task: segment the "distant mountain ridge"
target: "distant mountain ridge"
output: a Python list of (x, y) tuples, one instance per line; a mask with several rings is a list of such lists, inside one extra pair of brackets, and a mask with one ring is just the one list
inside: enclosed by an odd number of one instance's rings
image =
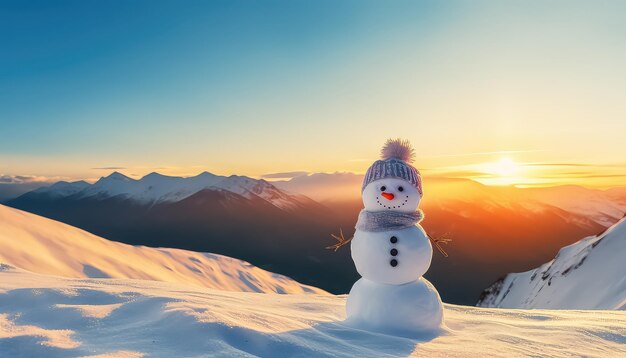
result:
[(560, 250), (554, 259), (533, 270), (521, 273), (512, 273), (497, 281), (484, 291), (477, 305), (481, 307), (514, 308), (575, 309), (626, 309), (626, 217), (601, 234), (585, 238)]
[[(620, 219), (626, 212), (626, 187), (617, 187), (604, 190), (587, 188), (574, 185), (565, 185), (546, 187), (534, 187), (522, 188), (507, 186), (487, 186), (469, 179), (433, 177), (424, 177), (424, 198), (422, 203), (426, 207), (440, 203), (459, 202), (474, 203), (478, 201), (506, 206), (521, 205), (529, 210), (538, 211), (551, 207), (560, 209), (573, 214), (578, 217), (585, 217), (605, 227), (612, 225)], [(298, 176), (289, 180), (283, 180), (271, 182), (277, 187), (295, 193), (299, 193), (325, 204), (350, 201), (360, 201), (360, 191), (363, 175), (346, 172), (337, 172), (335, 173), (314, 173)]]
[[(172, 247), (194, 251), (213, 252), (245, 260), (261, 268), (287, 275), (299, 281), (335, 293), (346, 293), (358, 278), (347, 246), (336, 252), (324, 249), (333, 242), (330, 235), (342, 229), (345, 236), (350, 238), (362, 203), (360, 197), (361, 176), (351, 173), (311, 174), (288, 181), (268, 181), (236, 176), (225, 177), (204, 173), (188, 179), (151, 174), (137, 180), (115, 173), (94, 183), (57, 183), (49, 188), (36, 190), (10, 201), (7, 205), (70, 224), (107, 238), (129, 244), (156, 247)], [(574, 187), (535, 188), (491, 187), (470, 180), (424, 177), (424, 196), (421, 207), (426, 214), (422, 226), (433, 236), (447, 235), (454, 241), (446, 248), (451, 258), (444, 258), (436, 253), (426, 278), (435, 284), (443, 298), (449, 302), (475, 304), (481, 292), (503, 274), (528, 270), (550, 260), (560, 248), (586, 236), (598, 233), (621, 218), (626, 207), (626, 190), (619, 188), (605, 191)]]
[(205, 189), (226, 191), (249, 198), (256, 196), (282, 209), (292, 209), (300, 203), (311, 200), (301, 195), (292, 195), (280, 190), (265, 180), (258, 180), (243, 176), (220, 176), (207, 172), (191, 177), (182, 177), (168, 176), (153, 172), (139, 179), (133, 179), (118, 172), (114, 172), (110, 175), (101, 178), (92, 185), (84, 181), (70, 182), (59, 182), (47, 187), (43, 187), (26, 194), (31, 196), (40, 195), (47, 195), (55, 199), (71, 196), (75, 199), (93, 198), (94, 199), (117, 198), (134, 200), (142, 204), (152, 204), (166, 202), (177, 202)]

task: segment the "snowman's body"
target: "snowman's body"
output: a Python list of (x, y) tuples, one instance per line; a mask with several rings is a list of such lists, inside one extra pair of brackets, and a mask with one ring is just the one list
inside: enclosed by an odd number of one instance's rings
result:
[[(403, 335), (410, 335), (436, 331), (442, 326), (443, 312), (441, 300), (435, 288), (421, 276), (428, 270), (431, 263), (433, 249), (428, 238), (421, 226), (415, 225), (406, 228), (386, 230), (357, 230), (351, 243), (352, 257), (357, 270), (362, 277), (351, 289), (347, 302), (348, 323), (370, 330)], [(416, 212), (422, 194), (407, 181), (397, 178), (386, 178), (370, 182), (364, 189), (362, 195), (366, 211), (375, 212), (394, 211), (404, 213)]]
[(357, 230), (351, 242), (352, 257), (357, 270), (362, 277), (381, 283), (398, 285), (417, 280), (426, 272), (430, 265), (432, 256), (432, 247), (423, 229), (419, 225), (404, 229), (381, 232), (370, 232)]

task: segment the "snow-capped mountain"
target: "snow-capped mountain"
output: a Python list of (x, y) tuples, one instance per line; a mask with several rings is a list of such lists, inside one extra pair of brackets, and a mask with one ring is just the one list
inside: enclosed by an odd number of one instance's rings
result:
[(299, 283), (287, 277), (266, 271), (240, 260), (221, 255), (174, 249), (132, 246), (107, 240), (71, 226), (12, 208), (0, 205), (0, 263), (12, 265), (36, 273), (78, 278), (123, 278), (140, 279), (189, 284), (222, 290), (273, 293), (309, 293), (326, 294), (322, 290)]
[(626, 309), (626, 217), (603, 233), (585, 238), (561, 249), (554, 259), (531, 271), (510, 274), (495, 283), (485, 291), (477, 305), (484, 307), (524, 308), (577, 309)]
[(231, 192), (249, 198), (258, 197), (282, 209), (293, 209), (298, 203), (309, 199), (299, 195), (292, 195), (280, 190), (265, 180), (258, 180), (243, 176), (220, 176), (205, 172), (193, 177), (183, 177), (167, 176), (154, 172), (145, 176), (138, 180), (126, 176), (118, 172), (114, 172), (108, 176), (103, 177), (93, 184), (80, 181), (71, 183), (61, 182), (35, 190), (29, 195), (48, 195), (55, 198), (71, 196), (75, 199), (92, 198), (101, 199), (115, 197), (134, 200), (142, 204), (151, 204), (165, 202), (176, 202), (184, 199), (202, 190), (219, 190)]
[(31, 192), (34, 193), (42, 193), (54, 198), (59, 198), (74, 195), (90, 187), (91, 185), (84, 181), (68, 182), (64, 181), (60, 181), (49, 186), (41, 187)]

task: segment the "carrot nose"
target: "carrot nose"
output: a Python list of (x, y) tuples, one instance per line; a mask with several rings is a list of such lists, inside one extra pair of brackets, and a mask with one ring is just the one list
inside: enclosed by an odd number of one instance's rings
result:
[(393, 200), (395, 196), (391, 193), (384, 192), (380, 194), (382, 195), (382, 196), (389, 200)]

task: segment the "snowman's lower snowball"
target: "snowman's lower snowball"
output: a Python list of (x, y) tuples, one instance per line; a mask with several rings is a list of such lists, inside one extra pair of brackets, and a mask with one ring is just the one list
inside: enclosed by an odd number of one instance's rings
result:
[(441, 330), (443, 317), (443, 310), (441, 300), (436, 290), (430, 282), (423, 278), (401, 285), (393, 285), (378, 283), (362, 278), (355, 283), (350, 292), (347, 301), (347, 316), (346, 324), (362, 329), (394, 335), (412, 337), (422, 334), (435, 334)]

